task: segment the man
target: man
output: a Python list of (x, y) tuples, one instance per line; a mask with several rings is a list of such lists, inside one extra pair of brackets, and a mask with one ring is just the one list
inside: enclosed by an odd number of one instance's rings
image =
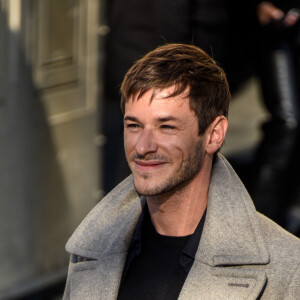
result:
[(85, 219), (68, 242), (66, 248), (71, 254), (71, 259), (64, 299), (258, 299), (300, 299), (300, 241), (267, 218), (257, 213), (247, 192), (237, 176), (223, 156), (217, 153), (223, 143), (227, 128), (227, 115), (230, 96), (228, 84), (223, 70), (204, 52), (197, 47), (179, 44), (169, 44), (156, 49), (134, 64), (126, 75), (121, 88), (124, 119), (124, 141), (126, 156), (132, 175), (121, 183), (100, 202)]

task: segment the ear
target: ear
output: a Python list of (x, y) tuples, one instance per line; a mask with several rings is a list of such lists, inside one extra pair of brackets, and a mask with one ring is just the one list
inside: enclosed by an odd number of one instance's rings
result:
[(218, 151), (221, 147), (224, 141), (228, 126), (228, 121), (226, 117), (224, 116), (218, 116), (210, 125), (207, 130), (207, 137), (206, 152), (210, 154), (212, 154)]

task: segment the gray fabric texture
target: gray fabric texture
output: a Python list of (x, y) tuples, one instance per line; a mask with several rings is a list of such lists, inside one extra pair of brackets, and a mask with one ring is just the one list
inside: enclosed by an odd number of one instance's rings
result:
[[(273, 299), (300, 300), (300, 240), (287, 232), (269, 219), (257, 212), (248, 193), (236, 174), (224, 157), (218, 153), (213, 167), (209, 191), (207, 213), (200, 244), (196, 254), (195, 261), (180, 293), (179, 298), (188, 300), (199, 299), (209, 300), (222, 299), (259, 299), (266, 300)], [(144, 197), (139, 197), (134, 189), (132, 176), (129, 176), (102, 200), (86, 217), (69, 240), (65, 248), (71, 254), (85, 257), (92, 260), (75, 263), (70, 262), (69, 271), (65, 290), (64, 299), (116, 299), (129, 245), (138, 219), (146, 202)]]

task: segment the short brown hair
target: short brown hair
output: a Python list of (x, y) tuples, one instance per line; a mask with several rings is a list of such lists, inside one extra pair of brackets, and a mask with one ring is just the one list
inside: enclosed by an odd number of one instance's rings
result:
[(147, 54), (133, 65), (126, 74), (121, 87), (121, 108), (124, 115), (125, 111), (125, 104), (130, 98), (138, 100), (143, 94), (152, 89), (161, 90), (175, 85), (175, 90), (169, 97), (175, 96), (180, 94), (188, 88), (188, 95), (190, 107), (195, 113), (198, 119), (199, 134), (203, 134), (207, 128), (216, 117), (221, 115), (228, 116), (228, 110), (230, 98), (229, 86), (224, 71), (209, 55), (199, 48), (193, 45), (177, 44), (166, 44), (155, 49)]

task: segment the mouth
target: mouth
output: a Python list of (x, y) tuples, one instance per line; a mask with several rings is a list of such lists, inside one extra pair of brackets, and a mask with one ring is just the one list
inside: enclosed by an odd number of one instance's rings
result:
[(151, 160), (147, 161), (135, 159), (134, 161), (138, 169), (142, 171), (148, 171), (158, 169), (162, 167), (167, 163), (164, 161)]

